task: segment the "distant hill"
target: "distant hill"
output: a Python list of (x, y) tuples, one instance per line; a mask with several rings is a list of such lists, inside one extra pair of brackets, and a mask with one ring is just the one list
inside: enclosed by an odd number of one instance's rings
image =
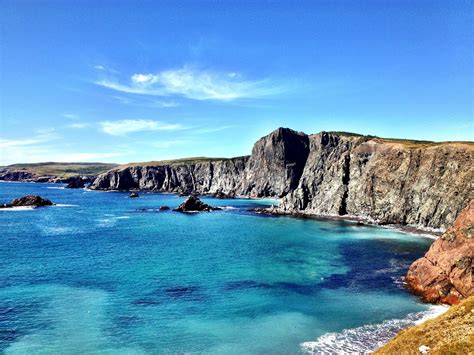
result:
[(0, 167), (0, 171), (10, 171), (23, 172), (38, 176), (54, 176), (62, 178), (67, 178), (73, 176), (96, 176), (113, 168), (118, 166), (117, 164), (93, 162), (91, 163), (73, 163), (43, 162), (45, 163), (14, 164)]

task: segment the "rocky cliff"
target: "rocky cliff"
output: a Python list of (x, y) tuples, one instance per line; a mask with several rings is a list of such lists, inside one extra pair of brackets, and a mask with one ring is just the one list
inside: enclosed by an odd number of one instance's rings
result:
[(462, 299), (472, 295), (474, 296), (474, 200), (472, 200), (465, 209), (463, 209), (451, 227), (438, 239), (434, 242), (426, 254), (411, 265), (407, 274), (406, 279), (407, 284), (413, 291), (421, 296), (426, 302), (438, 302), (452, 304), (458, 303)]
[(101, 175), (94, 181), (90, 188), (98, 190), (125, 190), (136, 189), (152, 191), (158, 191), (182, 193), (217, 193), (221, 192), (230, 195), (235, 194), (239, 187), (248, 157), (242, 157), (238, 158), (217, 160), (189, 160), (177, 162), (172, 162), (156, 165), (135, 165), (119, 167)]
[(280, 206), (282, 212), (322, 215), (350, 215), (367, 218), (381, 224), (395, 224), (444, 229), (450, 225), (464, 205), (474, 197), (474, 143), (422, 143), (399, 140), (388, 140), (322, 132), (310, 137), (310, 153), (297, 188), (284, 197)]
[(437, 143), (387, 139), (343, 133), (327, 132), (310, 135), (284, 128), (280, 128), (255, 143), (251, 156), (233, 159), (186, 161), (125, 166), (113, 169), (97, 178), (92, 184), (91, 189), (118, 190), (139, 189), (157, 191), (209, 193), (219, 193), (257, 197), (278, 197), (282, 199), (277, 212), (293, 214), (355, 216), (368, 219), (381, 224), (411, 225), (417, 227), (445, 229), (451, 224), (464, 205), (474, 197), (474, 144), (470, 142), (457, 142)]

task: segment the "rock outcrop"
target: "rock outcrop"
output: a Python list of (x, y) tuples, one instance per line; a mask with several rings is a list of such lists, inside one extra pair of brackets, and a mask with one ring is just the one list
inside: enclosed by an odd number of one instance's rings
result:
[(69, 183), (64, 187), (66, 188), (70, 188), (74, 189), (83, 188), (85, 187), (85, 180), (81, 177), (78, 176), (78, 177), (71, 178)]
[(137, 189), (141, 190), (169, 192), (189, 194), (193, 192), (203, 194), (208, 193), (213, 194), (217, 193), (234, 194), (239, 188), (242, 174), (243, 174), (248, 157), (242, 157), (229, 159), (201, 161), (192, 161), (172, 163), (160, 165), (128, 166), (113, 169), (106, 173), (98, 176), (89, 188), (97, 190), (124, 190)]
[(306, 134), (286, 128), (279, 128), (269, 135), (262, 138), (256, 142), (252, 150), (252, 153), (247, 163), (240, 186), (239, 194), (253, 197), (260, 197), (271, 196), (282, 197), (297, 187), (305, 166), (309, 152), (309, 139)]
[(50, 200), (42, 198), (41, 196), (35, 195), (28, 195), (21, 197), (13, 200), (9, 203), (1, 205), (0, 204), (0, 208), (22, 207), (26, 206), (31, 207), (35, 207), (50, 206), (54, 204), (50, 201)]
[(440, 143), (387, 139), (344, 133), (326, 132), (310, 135), (283, 128), (279, 128), (255, 143), (250, 157), (214, 160), (182, 161), (152, 165), (134, 165), (115, 168), (99, 176), (91, 185), (91, 189), (104, 190), (127, 190), (134, 189), (172, 192), (254, 197), (277, 197), (281, 199), (277, 213), (290, 214), (353, 216), (369, 220), (375, 223), (405, 225), (421, 228), (445, 230), (454, 220), (464, 205), (474, 197), (474, 142), (452, 142)]
[(474, 294), (474, 199), (468, 205), (459, 215), (452, 226), (438, 239), (434, 242), (424, 257), (420, 258), (411, 265), (406, 276), (406, 280), (408, 287), (423, 298), (426, 302), (436, 302), (454, 304), (465, 298)]
[(208, 212), (216, 210), (221, 210), (220, 208), (211, 206), (202, 202), (198, 197), (194, 195), (189, 195), (183, 203), (181, 203), (178, 207), (174, 209), (174, 211), (183, 212), (204, 212), (202, 211)]

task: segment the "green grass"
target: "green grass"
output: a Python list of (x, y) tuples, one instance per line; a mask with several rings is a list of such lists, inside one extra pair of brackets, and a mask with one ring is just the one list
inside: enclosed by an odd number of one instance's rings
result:
[(193, 157), (177, 159), (163, 160), (157, 161), (137, 162), (129, 163), (122, 166), (124, 167), (135, 166), (149, 166), (172, 165), (176, 165), (193, 164), (205, 162), (223, 161), (227, 161), (237, 159), (242, 159), (246, 157), (244, 156), (240, 157), (228, 158), (221, 158), (199, 157)]
[(426, 148), (445, 144), (458, 145), (466, 145), (474, 148), (474, 142), (466, 141), (451, 141), (437, 142), (425, 140), (419, 140), (396, 138), (386, 138), (380, 137), (373, 135), (362, 135), (360, 134), (342, 131), (332, 131), (330, 133), (342, 136), (354, 138), (359, 138), (360, 140), (358, 144), (373, 140), (380, 143), (387, 143), (400, 144), (409, 149)]
[(474, 354), (474, 295), (463, 302), (450, 308), (447, 312), (433, 319), (416, 326), (401, 331), (397, 336), (384, 346), (373, 353), (375, 354), (420, 354), (418, 349), (422, 344), (430, 347), (430, 355), (459, 354)]
[(15, 164), (1, 167), (2, 169), (6, 169), (14, 171), (25, 171), (40, 176), (49, 176), (68, 177), (77, 175), (88, 176), (94, 176), (107, 171), (117, 166), (117, 164), (103, 163), (66, 163), (44, 162), (46, 163)]

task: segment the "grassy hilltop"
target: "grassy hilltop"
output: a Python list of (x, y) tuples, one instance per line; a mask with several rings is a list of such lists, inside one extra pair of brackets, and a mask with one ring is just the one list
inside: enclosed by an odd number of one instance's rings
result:
[(65, 178), (78, 175), (85, 176), (94, 176), (107, 171), (117, 166), (117, 164), (105, 163), (64, 163), (46, 162), (44, 163), (16, 164), (0, 167), (0, 170), (19, 171), (27, 172), (39, 176), (56, 176)]

